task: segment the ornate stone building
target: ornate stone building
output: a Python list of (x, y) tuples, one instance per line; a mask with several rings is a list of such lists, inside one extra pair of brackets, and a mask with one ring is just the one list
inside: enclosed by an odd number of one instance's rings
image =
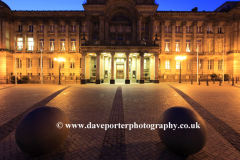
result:
[[(183, 81), (197, 78), (197, 54), (198, 56), (198, 72), (199, 78), (205, 78), (214, 73), (218, 74), (221, 78), (223, 71), (233, 77), (240, 75), (240, 2), (227, 2), (212, 12), (198, 12), (196, 8), (191, 11), (157, 11), (158, 5), (152, 0), (89, 0), (83, 5), (84, 11), (12, 11), (9, 6), (0, 0), (0, 17), (1, 21), (0, 28), (0, 83), (9, 83), (10, 76), (16, 73), (19, 78), (26, 75), (30, 77), (32, 83), (36, 82), (39, 83), (41, 71), (41, 59), (43, 67), (43, 79), (44, 83), (57, 83), (59, 79), (59, 67), (62, 83), (85, 83), (94, 82), (98, 84), (103, 83), (109, 83), (114, 84), (115, 82), (136, 83), (167, 81), (178, 81), (180, 70), (180, 61), (174, 59), (179, 55), (188, 57), (182, 63), (181, 72)], [(60, 62), (54, 61), (54, 58), (64, 58), (66, 62)]]

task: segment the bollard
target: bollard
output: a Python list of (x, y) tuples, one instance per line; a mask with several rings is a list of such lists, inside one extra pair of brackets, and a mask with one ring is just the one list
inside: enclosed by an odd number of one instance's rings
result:
[(213, 84), (215, 84), (215, 77), (213, 80)]
[(219, 87), (220, 85), (221, 87), (222, 79), (220, 79), (219, 83)]
[(237, 76), (236, 78), (236, 84), (237, 82)]
[(193, 79), (191, 79), (191, 84), (193, 84)]
[(208, 81), (208, 77), (207, 80), (207, 86), (209, 86)]
[(199, 80), (199, 86), (201, 84), (200, 81), (200, 77)]
[(234, 86), (234, 78), (232, 78), (232, 86)]
[(230, 78), (228, 78), (228, 83), (230, 83)]

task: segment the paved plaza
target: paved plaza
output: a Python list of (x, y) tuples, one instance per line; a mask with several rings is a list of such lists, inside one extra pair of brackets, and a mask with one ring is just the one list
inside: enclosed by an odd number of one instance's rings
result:
[[(240, 159), (240, 82), (233, 86), (227, 82), (219, 86), (219, 83), (214, 84), (210, 81), (208, 87), (204, 81), (200, 86), (196, 83), (185, 82), (180, 84), (176, 82), (166, 82), (158, 84), (116, 84), (112, 85), (108, 84), (85, 84), (87, 85), (75, 84), (53, 85), (47, 84), (41, 85), (37, 84), (19, 85), (0, 85), (0, 160), (16, 159), (20, 160), (27, 159), (56, 159), (77, 160), (88, 159), (92, 160), (97, 159), (130, 159), (128, 160), (149, 159), (153, 160), (162, 159), (186, 159), (190, 160), (195, 159), (214, 159), (218, 160), (225, 159), (236, 160)], [(21, 119), (30, 111), (41, 106), (57, 107), (65, 111), (69, 118), (70, 123), (75, 124), (87, 124), (90, 122), (93, 124), (111, 124), (118, 123), (133, 124), (134, 122), (138, 124), (156, 124), (161, 114), (167, 109), (174, 106), (183, 106), (197, 111), (204, 118), (208, 132), (208, 138), (205, 147), (199, 152), (193, 155), (187, 156), (183, 156), (177, 155), (165, 148), (160, 139), (157, 130), (143, 129), (110, 129), (106, 131), (103, 129), (71, 129), (65, 142), (55, 151), (40, 157), (33, 157), (23, 152), (16, 144), (15, 135), (16, 128)]]

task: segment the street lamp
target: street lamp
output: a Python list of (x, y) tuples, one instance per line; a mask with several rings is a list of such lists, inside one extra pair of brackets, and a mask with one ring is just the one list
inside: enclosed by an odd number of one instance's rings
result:
[(60, 69), (61, 65), (60, 64), (61, 62), (65, 62), (65, 59), (63, 58), (54, 58), (54, 61), (58, 61), (59, 65), (59, 86), (61, 84), (60, 79)]
[(176, 59), (174, 60), (179, 60), (180, 62), (180, 76), (179, 83), (181, 83), (181, 61), (186, 59), (186, 56), (178, 56), (174, 58)]

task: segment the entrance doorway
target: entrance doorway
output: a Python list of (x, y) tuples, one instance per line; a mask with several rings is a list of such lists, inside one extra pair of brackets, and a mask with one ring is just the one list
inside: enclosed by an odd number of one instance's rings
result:
[(124, 79), (124, 65), (122, 64), (117, 64), (116, 67), (116, 79)]

